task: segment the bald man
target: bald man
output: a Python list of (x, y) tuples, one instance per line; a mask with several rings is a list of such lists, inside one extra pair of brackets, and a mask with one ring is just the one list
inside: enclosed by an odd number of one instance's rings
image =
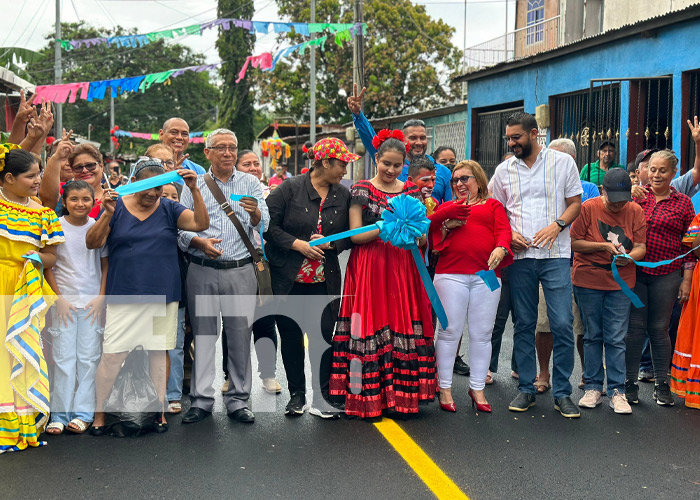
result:
[(162, 143), (170, 147), (173, 151), (175, 155), (174, 159), (176, 164), (176, 168), (186, 168), (194, 171), (199, 175), (204, 174), (206, 171), (199, 165), (185, 157), (185, 151), (189, 144), (189, 127), (186, 121), (176, 116), (165, 121), (162, 128), (159, 132), (159, 138)]

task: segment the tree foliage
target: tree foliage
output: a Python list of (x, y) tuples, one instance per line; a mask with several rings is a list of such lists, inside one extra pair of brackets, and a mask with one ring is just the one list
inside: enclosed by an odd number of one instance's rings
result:
[[(143, 132), (157, 132), (165, 120), (174, 116), (181, 117), (187, 121), (192, 131), (209, 129), (213, 126), (219, 94), (218, 88), (210, 82), (208, 73), (187, 72), (171, 80), (169, 84), (156, 84), (146, 91), (122, 95), (115, 99), (115, 124), (123, 130)], [(62, 52), (64, 82), (82, 82), (135, 76), (195, 65), (204, 64), (204, 55), (193, 53), (188, 47), (159, 40), (140, 48), (130, 49), (102, 45), (88, 49), (79, 49)], [(90, 102), (78, 100), (73, 104), (63, 104), (63, 126), (83, 136), (88, 136), (88, 126), (92, 123), (91, 139), (101, 143), (103, 151), (109, 150), (110, 134), (110, 101), (108, 97)], [(63, 39), (77, 39), (114, 36), (136, 33), (136, 30), (127, 31), (120, 27), (115, 29), (95, 28), (82, 23), (62, 24)], [(48, 44), (40, 52), (48, 57), (29, 64), (27, 69), (38, 85), (52, 84), (54, 80), (53, 57), (53, 34), (47, 34)], [(143, 140), (121, 139), (119, 153), (142, 154), (151, 143)], [(191, 145), (188, 152), (193, 160), (199, 163), (206, 161), (200, 145)]]
[[(454, 29), (440, 20), (434, 20), (427, 15), (424, 6), (414, 5), (408, 0), (365, 0), (364, 5), (364, 18), (369, 27), (365, 38), (364, 69), (366, 87), (365, 112), (370, 117), (397, 115), (427, 109), (452, 102), (458, 95), (456, 88), (450, 87), (450, 77), (457, 71), (459, 63), (459, 50), (450, 42)], [(352, 43), (347, 43), (341, 48), (334, 43), (334, 35), (329, 35), (325, 52), (317, 49), (317, 114), (321, 122), (340, 122), (350, 120), (350, 115), (346, 105), (346, 93), (352, 92)], [(291, 57), (280, 61), (272, 73), (254, 73), (261, 103), (272, 107), (273, 111), (309, 118), (309, 56), (308, 50), (302, 57), (297, 52)], [(353, 22), (353, 2), (346, 0), (318, 0), (316, 8), (316, 22)], [(277, 0), (280, 14), (300, 23), (310, 19), (310, 0)], [(284, 45), (301, 42), (302, 38), (296, 37), (294, 42), (285, 40)]]
[[(216, 43), (222, 63), (220, 75), (223, 82), (219, 120), (220, 126), (233, 130), (237, 135), (239, 148), (251, 148), (255, 139), (254, 122), (253, 95), (250, 88), (250, 79), (246, 78), (239, 83), (235, 83), (239, 72), (246, 60), (247, 56), (251, 56), (256, 37), (243, 29), (221, 30)], [(242, 19), (252, 19), (254, 12), (254, 4), (249, 0), (218, 0), (218, 18), (224, 18), (235, 12), (235, 17)]]

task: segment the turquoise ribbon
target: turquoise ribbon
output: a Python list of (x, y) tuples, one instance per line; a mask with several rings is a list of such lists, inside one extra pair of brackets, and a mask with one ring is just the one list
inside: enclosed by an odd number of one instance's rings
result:
[(683, 258), (695, 251), (700, 245), (687, 252), (674, 258), (651, 263), (649, 262), (638, 262), (628, 254), (620, 254), (614, 256), (611, 265), (612, 275), (617, 284), (619, 285), (621, 290), (631, 301), (635, 308), (641, 308), (645, 307), (644, 304), (638, 296), (631, 290), (627, 284), (621, 277), (617, 269), (616, 260), (619, 258), (626, 258), (634, 262), (637, 266), (651, 269), (670, 264), (675, 261)]
[(478, 275), (492, 292), (500, 288), (500, 285), (498, 281), (497, 276), (494, 270), (481, 270), (476, 272), (476, 275)]
[(335, 241), (374, 230), (379, 229), (376, 223), (371, 225), (365, 226), (317, 239), (309, 241), (309, 246), (312, 247)]
[(171, 171), (166, 173), (117, 187), (115, 191), (121, 196), (132, 194), (150, 189), (174, 182), (178, 181), (183, 178), (175, 171)]

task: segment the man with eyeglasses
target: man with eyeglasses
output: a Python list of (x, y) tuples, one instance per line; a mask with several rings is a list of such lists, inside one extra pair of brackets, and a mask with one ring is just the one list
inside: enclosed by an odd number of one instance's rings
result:
[(189, 160), (188, 155), (184, 155), (189, 143), (189, 127), (185, 119), (174, 117), (165, 121), (162, 128), (159, 132), (160, 141), (171, 148), (174, 154), (175, 167), (193, 170), (199, 175), (204, 174), (205, 170), (199, 165)]
[[(224, 403), (231, 418), (242, 423), (254, 423), (255, 417), (248, 404), (252, 383), (250, 348), (252, 327), (245, 316), (255, 309), (255, 296), (257, 292), (257, 281), (252, 257), (239, 233), (206, 184), (205, 176), (210, 176), (228, 201), (233, 193), (244, 197), (238, 202), (229, 201), (230, 206), (250, 240), (254, 240), (254, 233), (269, 225), (269, 215), (258, 178), (235, 169), (239, 144), (234, 133), (226, 129), (216, 129), (206, 139), (204, 154), (211, 163), (210, 172), (198, 176), (197, 183), (210, 216), (210, 224), (207, 230), (196, 233), (181, 231), (179, 237), (179, 247), (188, 254), (190, 263), (187, 276), (187, 296), (195, 344), (194, 359), (190, 387), (191, 407), (182, 419), (182, 423), (196, 423), (211, 415), (214, 404), (214, 387), (216, 347), (220, 330), (219, 314), (222, 318), (223, 333), (227, 338), (229, 386), (224, 396)], [(193, 197), (186, 185), (182, 192), (181, 203), (188, 208), (193, 208)]]
[(579, 408), (570, 400), (572, 388), (569, 380), (574, 366), (573, 316), (571, 303), (572, 287), (570, 268), (571, 246), (569, 227), (580, 213), (582, 189), (576, 164), (570, 155), (541, 146), (537, 142), (538, 126), (534, 116), (519, 111), (510, 116), (506, 123), (506, 139), (515, 156), (497, 166), (493, 179), (493, 197), (504, 205), (511, 224), (514, 261), (509, 270), (515, 320), (514, 337), (514, 351), (519, 374), (519, 395), (509, 404), (509, 410), (523, 412), (535, 405), (536, 390), (534, 385), (536, 374), (535, 337), (539, 297), (538, 288), (541, 282), (547, 303), (553, 340), (553, 389), (555, 401), (554, 408), (567, 418), (580, 418)]
[[(450, 169), (444, 165), (436, 162), (427, 152), (427, 128), (422, 120), (412, 119), (404, 122), (403, 132), (410, 147), (406, 157), (402, 172), (398, 179), (405, 182), (409, 175), (408, 171), (410, 162), (413, 158), (424, 155), (434, 163), (436, 168), (436, 180), (432, 195), (439, 204), (453, 199), (450, 185), (451, 175)], [(377, 150), (372, 144), (372, 139), (377, 135), (361, 109), (365, 88), (358, 94), (356, 84), (353, 84), (353, 95), (347, 98), (347, 105), (352, 113), (354, 126), (358, 132), (367, 152), (374, 161)]]

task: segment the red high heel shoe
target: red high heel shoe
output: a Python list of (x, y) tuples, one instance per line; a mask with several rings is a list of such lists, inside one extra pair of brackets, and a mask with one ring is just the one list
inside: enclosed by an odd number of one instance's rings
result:
[(456, 406), (454, 402), (450, 403), (442, 403), (438, 394), (438, 401), (441, 409), (448, 412), (456, 412), (457, 410)]
[(469, 395), (472, 400), (472, 408), (476, 407), (477, 411), (486, 412), (486, 413), (490, 413), (492, 412), (491, 405), (487, 403), (485, 404), (479, 403), (475, 401), (475, 398), (472, 389), (470, 388), (468, 392)]

